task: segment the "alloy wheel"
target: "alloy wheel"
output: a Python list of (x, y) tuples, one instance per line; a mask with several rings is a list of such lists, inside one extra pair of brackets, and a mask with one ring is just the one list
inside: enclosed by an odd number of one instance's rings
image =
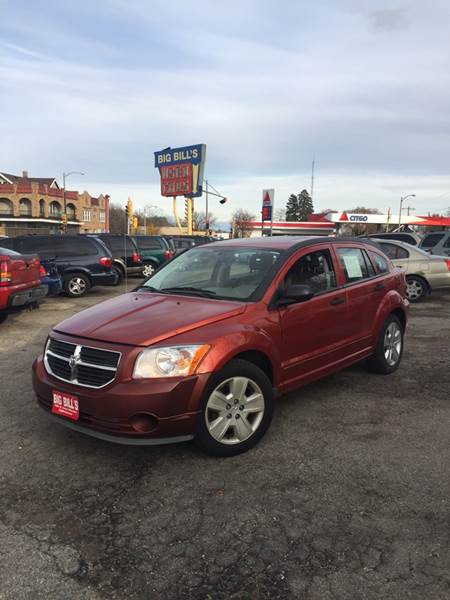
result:
[(77, 296), (84, 294), (86, 290), (86, 283), (84, 279), (80, 277), (75, 277), (70, 280), (68, 287), (69, 291), (72, 295)]
[(264, 397), (260, 388), (253, 380), (246, 377), (238, 376), (227, 379), (219, 384), (211, 394), (206, 405), (205, 414), (206, 425), (209, 433), (215, 440), (223, 444), (231, 445), (241, 443), (253, 435), (260, 425), (263, 418), (265, 407)]
[(154, 266), (150, 264), (146, 264), (143, 268), (142, 273), (144, 277), (150, 277), (155, 271), (156, 270)]
[(406, 293), (408, 300), (412, 301), (417, 300), (423, 295), (424, 289), (423, 284), (419, 280), (416, 279), (407, 281), (406, 288)]
[(383, 350), (384, 348), (384, 356), (387, 363), (390, 367), (396, 365), (400, 358), (402, 345), (402, 334), (400, 326), (397, 322), (391, 322), (388, 326), (385, 332)]

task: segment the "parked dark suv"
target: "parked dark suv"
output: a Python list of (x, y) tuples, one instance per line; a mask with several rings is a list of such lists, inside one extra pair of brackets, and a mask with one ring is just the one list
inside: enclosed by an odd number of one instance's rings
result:
[(99, 239), (104, 243), (111, 253), (113, 258), (113, 262), (112, 269), (115, 276), (114, 286), (120, 284), (126, 275), (142, 275), (142, 270), (143, 266), (139, 252), (135, 242), (130, 235), (110, 234), (89, 234), (88, 238), (94, 236)]
[(425, 233), (423, 238), (420, 244), (420, 248), (435, 255), (446, 256), (450, 256), (450, 231), (438, 231), (436, 232)]
[(92, 287), (96, 285), (112, 285), (115, 279), (111, 269), (112, 265), (112, 255), (103, 243), (93, 238), (75, 235), (29, 235), (27, 236), (19, 236), (2, 240), (2, 246), (24, 254), (37, 254), (41, 260), (54, 259), (58, 272), (62, 277), (64, 291), (71, 297), (81, 297)]
[(141, 258), (143, 264), (142, 273), (145, 277), (151, 276), (160, 266), (173, 257), (174, 253), (166, 239), (162, 236), (154, 235), (136, 235), (132, 237), (138, 248)]

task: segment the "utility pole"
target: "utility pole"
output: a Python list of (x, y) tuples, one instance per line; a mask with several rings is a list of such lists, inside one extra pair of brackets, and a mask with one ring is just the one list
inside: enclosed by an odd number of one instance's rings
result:
[(74, 174), (82, 175), (83, 177), (84, 173), (82, 172), (72, 171), (67, 173), (63, 172), (63, 207), (64, 213), (62, 219), (63, 230), (65, 234), (67, 230), (67, 213), (66, 190), (66, 178)]
[(410, 216), (410, 212), (411, 210), (415, 210), (415, 208), (413, 207), (407, 206), (406, 208), (407, 212), (407, 216)]
[(209, 235), (209, 215), (208, 194), (208, 180), (205, 180), (205, 199), (206, 203), (205, 204), (206, 208), (205, 219), (205, 235)]

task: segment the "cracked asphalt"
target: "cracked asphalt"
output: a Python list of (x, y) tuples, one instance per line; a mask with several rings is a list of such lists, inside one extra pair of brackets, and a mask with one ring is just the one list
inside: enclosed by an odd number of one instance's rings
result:
[(117, 293), (117, 288), (96, 288), (84, 299), (57, 298), (44, 303), (40, 310), (15, 316), (0, 327), (0, 599), (73, 599), (284, 599), (326, 600), (385, 599), (449, 600), (450, 596), (450, 294), (436, 294), (422, 304), (412, 306), (402, 366), (393, 376), (370, 375), (360, 364), (280, 399), (271, 428), (260, 444), (247, 454), (227, 459), (207, 458), (189, 444), (145, 448), (114, 445), (78, 434), (49, 421), (33, 400), (30, 372), (32, 360), (41, 350), (50, 327), (70, 314)]

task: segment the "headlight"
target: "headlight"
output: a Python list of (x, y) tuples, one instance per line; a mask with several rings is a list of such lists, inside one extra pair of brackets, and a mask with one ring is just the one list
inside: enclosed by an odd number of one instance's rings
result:
[(145, 350), (139, 354), (134, 367), (133, 378), (137, 379), (142, 378), (152, 378), (185, 376), (192, 375), (196, 370), (200, 362), (209, 350), (210, 345), (188, 345), (186, 346), (162, 347)]

